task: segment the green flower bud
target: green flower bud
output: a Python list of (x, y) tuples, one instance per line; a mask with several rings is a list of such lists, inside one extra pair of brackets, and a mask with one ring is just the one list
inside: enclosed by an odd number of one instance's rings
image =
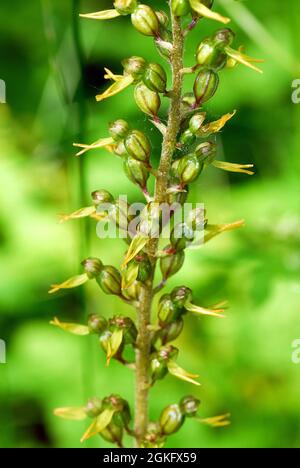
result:
[(192, 417), (196, 416), (197, 413), (199, 408), (200, 402), (200, 400), (194, 397), (189, 395), (190, 396), (183, 397), (180, 402), (180, 408), (182, 412), (185, 416)]
[[(179, 251), (172, 255), (167, 256), (160, 259), (160, 267), (164, 280), (165, 280), (176, 274), (181, 268), (184, 262), (185, 256), (184, 251)], [(170, 246), (167, 247), (170, 248)]]
[(98, 277), (96, 278), (97, 282), (101, 288), (106, 294), (117, 295), (121, 295), (121, 275), (120, 273), (115, 267), (111, 266), (104, 266), (101, 271)]
[(184, 308), (185, 304), (188, 302), (192, 301), (192, 290), (189, 288), (184, 286), (180, 286), (175, 288), (174, 288), (171, 293), (171, 299), (176, 307), (180, 308)]
[(137, 0), (115, 0), (113, 5), (114, 5), (115, 10), (121, 15), (127, 15), (133, 13), (137, 6)]
[(195, 135), (194, 135), (189, 128), (182, 133), (180, 137), (179, 142), (181, 145), (188, 146), (192, 145), (195, 141), (196, 139)]
[(143, 75), (146, 68), (147, 64), (146, 60), (141, 57), (135, 56), (131, 57), (123, 60), (122, 63), (123, 68), (126, 75), (130, 75), (136, 80), (140, 79)]
[(88, 417), (93, 418), (97, 417), (101, 412), (102, 408), (102, 400), (96, 397), (90, 399), (89, 400), (85, 408), (86, 413)]
[(111, 137), (117, 142), (124, 139), (127, 135), (129, 132), (129, 124), (125, 121), (126, 120), (120, 119), (110, 123), (109, 128), (109, 132)]
[(206, 113), (204, 112), (200, 112), (202, 113), (197, 113), (190, 119), (189, 124), (189, 129), (192, 134), (196, 135), (202, 126), (206, 118)]
[(196, 154), (189, 154), (177, 160), (172, 164), (172, 168), (176, 177), (178, 177), (182, 185), (183, 186), (191, 183), (197, 179), (203, 169), (203, 165), (201, 164), (199, 159)]
[(167, 27), (169, 23), (169, 18), (167, 14), (162, 10), (158, 11), (155, 11), (155, 13), (161, 26), (163, 27)]
[(142, 188), (140, 189), (145, 189), (147, 184), (147, 181), (150, 175), (149, 170), (145, 164), (137, 160), (130, 156), (127, 156), (124, 161), (124, 170), (129, 180), (130, 180), (135, 184)]
[(145, 254), (140, 254), (135, 257), (134, 261), (138, 266), (138, 273), (137, 280), (143, 283), (147, 281), (151, 275), (152, 273), (152, 267), (149, 259), (147, 255)]
[(179, 17), (188, 15), (191, 11), (190, 5), (188, 0), (171, 0), (171, 3), (172, 11), (174, 15)]
[(171, 244), (177, 252), (178, 251), (185, 249), (186, 247), (187, 242), (192, 242), (194, 239), (194, 233), (191, 227), (186, 223), (180, 223), (175, 226), (171, 232), (170, 239)]
[(167, 375), (168, 371), (167, 364), (166, 362), (163, 362), (155, 356), (151, 359), (150, 364), (150, 373), (153, 384), (156, 380), (160, 380), (162, 379)]
[(148, 162), (150, 157), (151, 151), (151, 145), (149, 140), (147, 136), (143, 133), (138, 130), (132, 130), (127, 136), (124, 143), (127, 153), (135, 159), (144, 162)]
[(100, 259), (91, 257), (82, 261), (81, 264), (83, 266), (86, 273), (90, 279), (93, 279), (98, 277), (102, 270), (103, 269), (103, 265)]
[(156, 15), (154, 10), (147, 5), (139, 4), (131, 16), (131, 20), (134, 27), (142, 34), (148, 36), (154, 36), (154, 37), (159, 35), (159, 21)]
[(224, 29), (220, 29), (214, 34), (212, 38), (214, 43), (217, 47), (219, 47), (223, 48), (227, 46), (230, 46), (234, 40), (235, 36), (235, 34), (231, 29), (227, 28), (222, 28)]
[(123, 427), (118, 425), (113, 422), (111, 422), (104, 430), (100, 432), (100, 436), (105, 440), (108, 442), (121, 446), (123, 435), (123, 431), (124, 433)]
[(215, 143), (209, 142), (204, 142), (197, 146), (196, 150), (195, 148), (195, 153), (201, 163), (206, 163), (208, 164), (212, 162), (216, 156), (217, 149), (217, 145)]
[(227, 54), (226, 54), (216, 46), (212, 39), (213, 38), (207, 38), (201, 42), (198, 46), (196, 56), (198, 65), (209, 67), (217, 71), (225, 67), (227, 62)]
[(160, 325), (165, 325), (171, 323), (178, 318), (179, 310), (176, 306), (172, 300), (170, 295), (168, 294), (164, 294), (160, 299), (158, 306), (158, 317)]
[(172, 36), (172, 32), (165, 28), (161, 28), (160, 33), (160, 37), (155, 38), (154, 42), (158, 51), (162, 58), (169, 60), (171, 55), (173, 37)]
[(96, 206), (107, 203), (112, 203), (114, 202), (114, 198), (111, 194), (111, 193), (105, 190), (99, 190), (92, 192), (91, 196), (95, 206)]
[(123, 290), (123, 296), (127, 299), (131, 301), (138, 301), (140, 297), (142, 285), (139, 281), (135, 281), (130, 287), (125, 290)]
[(160, 334), (163, 346), (170, 342), (175, 340), (181, 333), (183, 329), (184, 323), (182, 318), (178, 318), (177, 320), (170, 323), (164, 327)]
[(156, 63), (150, 63), (146, 69), (143, 79), (144, 84), (152, 91), (159, 93), (165, 93), (166, 91), (167, 79), (167, 75), (163, 67), (160, 65)]
[(180, 409), (179, 405), (174, 404), (166, 407), (162, 412), (160, 416), (159, 422), (161, 430), (164, 435), (170, 435), (176, 433), (180, 429), (184, 422), (185, 418)]
[(146, 114), (156, 118), (158, 112), (161, 104), (161, 101), (158, 93), (150, 90), (147, 86), (141, 83), (136, 86), (134, 93), (134, 96), (136, 103), (142, 112), (146, 113)]
[(147, 431), (141, 444), (141, 448), (161, 448), (164, 446), (165, 442), (165, 438), (161, 433), (161, 429), (158, 423), (154, 423), (152, 422), (148, 424)]
[(200, 105), (212, 98), (216, 92), (218, 87), (219, 82), (219, 78), (216, 72), (209, 68), (204, 67), (199, 73), (195, 81), (194, 86), (194, 94), (196, 101), (196, 105)]
[(101, 333), (106, 329), (108, 325), (107, 321), (103, 316), (96, 314), (90, 314), (88, 318), (88, 323), (89, 331), (92, 333), (97, 334)]

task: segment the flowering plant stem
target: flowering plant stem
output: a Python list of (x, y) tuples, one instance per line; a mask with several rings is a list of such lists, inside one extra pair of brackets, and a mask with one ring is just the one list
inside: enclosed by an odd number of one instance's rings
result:
[[(150, 355), (151, 333), (149, 328), (151, 317), (151, 307), (153, 295), (153, 279), (155, 268), (158, 239), (153, 239), (149, 242), (148, 249), (148, 254), (152, 262), (152, 276), (143, 290), (138, 311), (138, 332), (136, 358), (136, 386), (135, 409), (135, 423), (136, 445), (139, 446), (140, 442), (143, 438), (146, 431), (148, 420), (149, 367), (150, 363)], [(177, 136), (179, 131), (181, 120), (180, 110), (183, 80), (181, 71), (183, 67), (183, 54), (184, 38), (180, 18), (175, 16), (171, 11), (173, 42), (173, 47), (170, 59), (173, 83), (170, 108), (166, 132), (163, 140), (161, 157), (156, 181), (155, 196), (155, 202), (160, 203), (167, 201), (166, 196), (168, 184), (168, 177), (170, 170), (172, 158), (176, 146)]]

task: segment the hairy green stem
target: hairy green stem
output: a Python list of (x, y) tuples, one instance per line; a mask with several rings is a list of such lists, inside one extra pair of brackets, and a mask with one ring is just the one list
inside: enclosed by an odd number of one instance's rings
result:
[[(151, 322), (151, 307), (153, 295), (153, 281), (156, 263), (156, 254), (158, 246), (158, 239), (153, 239), (149, 242), (148, 249), (148, 253), (152, 263), (153, 274), (151, 280), (146, 284), (141, 293), (140, 302), (138, 313), (138, 332), (136, 358), (136, 385), (135, 408), (135, 423), (136, 445), (139, 447), (146, 431), (148, 422), (148, 397), (150, 385), (149, 378), (149, 370), (151, 346), (151, 331), (148, 329)], [(181, 121), (180, 108), (182, 89), (182, 77), (181, 70), (183, 67), (183, 44), (184, 42), (180, 19), (174, 16), (171, 11), (172, 19), (173, 41), (173, 49), (170, 62), (172, 70), (173, 86), (169, 115), (166, 133), (163, 140), (161, 158), (156, 180), (155, 198), (155, 202), (160, 203), (167, 201), (166, 198), (170, 168), (173, 154), (176, 147), (176, 141)]]

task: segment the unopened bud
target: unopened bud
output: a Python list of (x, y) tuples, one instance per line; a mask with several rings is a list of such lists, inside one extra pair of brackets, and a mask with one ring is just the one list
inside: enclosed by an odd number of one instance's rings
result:
[(217, 90), (219, 82), (219, 78), (216, 72), (209, 68), (203, 68), (199, 73), (195, 81), (194, 86), (194, 95), (196, 100), (196, 104), (199, 106), (213, 97)]
[(166, 93), (167, 77), (166, 72), (162, 66), (156, 63), (150, 63), (147, 67), (145, 73), (143, 77), (143, 81), (146, 86), (152, 91), (159, 93)]
[(197, 413), (200, 405), (200, 400), (194, 397), (189, 395), (190, 396), (183, 397), (180, 402), (180, 408), (183, 414), (188, 417), (192, 417), (196, 416)]
[(215, 143), (211, 142), (204, 142), (197, 146), (196, 150), (195, 148), (195, 153), (201, 163), (208, 163), (208, 164), (212, 162), (216, 156), (217, 149), (217, 145)]
[(174, 321), (178, 317), (179, 311), (178, 309), (172, 300), (170, 295), (168, 294), (164, 294), (160, 299), (158, 307), (158, 318), (161, 325), (169, 324), (170, 323)]
[(169, 18), (167, 14), (162, 10), (158, 10), (160, 11), (155, 11), (155, 13), (161, 26), (166, 27), (168, 26), (169, 22)]
[(126, 156), (124, 162), (124, 169), (125, 173), (129, 179), (130, 180), (135, 184), (142, 188), (143, 189), (145, 189), (150, 174), (149, 171), (148, 167), (143, 163), (137, 160), (130, 156)]
[(213, 41), (216, 46), (222, 48), (229, 46), (233, 43), (235, 36), (235, 34), (231, 29), (227, 28), (223, 28), (216, 31), (216, 32), (213, 36)]
[(96, 206), (106, 203), (113, 203), (114, 201), (114, 197), (108, 191), (104, 190), (99, 190), (92, 192), (92, 199), (94, 203), (95, 207)]
[(188, 15), (191, 11), (190, 5), (188, 0), (171, 0), (171, 5), (172, 11), (174, 15), (179, 17)]
[(125, 290), (123, 290), (123, 296), (127, 299), (131, 301), (138, 301), (140, 297), (141, 293), (142, 286), (141, 282), (137, 281), (133, 281), (135, 282)]
[(175, 340), (181, 333), (183, 329), (184, 323), (182, 318), (178, 318), (178, 319), (170, 323), (163, 328), (160, 334), (161, 338), (162, 344), (165, 345), (170, 342)]
[(131, 57), (123, 60), (122, 63), (123, 68), (126, 75), (131, 75), (135, 80), (140, 79), (143, 75), (146, 68), (147, 64), (146, 60), (141, 57), (137, 56), (133, 56)]
[(119, 119), (109, 124), (109, 132), (111, 137), (117, 142), (124, 139), (125, 138), (129, 131), (129, 127), (128, 123), (124, 120), (123, 119)]
[(134, 93), (134, 96), (136, 103), (142, 112), (147, 113), (145, 114), (150, 115), (155, 118), (159, 110), (161, 103), (161, 101), (158, 93), (150, 90), (146, 85), (141, 83), (136, 86)]
[(181, 411), (179, 405), (174, 404), (166, 407), (162, 412), (160, 416), (159, 422), (161, 430), (164, 435), (170, 435), (176, 433), (180, 429), (184, 422), (185, 418)]
[(190, 129), (186, 129), (180, 136), (180, 137), (179, 141), (181, 145), (188, 146), (192, 145), (195, 141), (196, 139), (195, 135), (192, 133)]
[[(184, 262), (185, 256), (184, 251), (181, 251), (177, 252), (173, 255), (169, 255), (161, 258), (160, 261), (160, 267), (164, 280), (165, 280), (176, 274), (181, 268)], [(167, 247), (170, 248), (170, 246)]]
[(196, 56), (198, 65), (209, 67), (217, 71), (225, 67), (227, 62), (227, 55), (221, 49), (217, 47), (212, 38), (209, 37), (201, 42), (198, 46)]
[(181, 286), (174, 288), (171, 293), (171, 300), (173, 301), (174, 305), (178, 307), (179, 308), (184, 308), (184, 307), (186, 303), (191, 301), (192, 299), (192, 290), (189, 288), (184, 286)]
[(88, 319), (88, 323), (89, 331), (92, 333), (97, 334), (101, 333), (106, 329), (108, 325), (107, 321), (103, 316), (96, 314), (91, 314)]
[(101, 288), (106, 294), (117, 295), (121, 295), (121, 275), (119, 271), (115, 267), (111, 266), (103, 266), (98, 277), (96, 278), (97, 282)]
[(159, 32), (159, 22), (154, 10), (147, 5), (139, 4), (131, 16), (131, 20), (134, 27), (142, 34), (148, 36), (158, 36)]
[(115, 0), (113, 5), (114, 5), (115, 10), (121, 15), (127, 15), (133, 13), (137, 6), (137, 0)]
[(196, 135), (197, 133), (201, 128), (206, 118), (206, 113), (204, 112), (200, 112), (202, 113), (197, 113), (190, 119), (189, 124), (189, 129), (192, 134)]
[(103, 265), (100, 259), (91, 257), (82, 261), (81, 264), (83, 266), (86, 273), (90, 279), (97, 278), (101, 272), (103, 268)]
[(203, 165), (201, 164), (199, 159), (196, 154), (189, 154), (175, 161), (172, 166), (174, 173), (179, 179), (183, 186), (191, 183), (197, 179), (203, 169)]
[(129, 133), (125, 139), (124, 144), (127, 151), (130, 156), (139, 161), (148, 162), (150, 157), (151, 151), (151, 145), (149, 140), (147, 136), (143, 133), (138, 130), (134, 130)]

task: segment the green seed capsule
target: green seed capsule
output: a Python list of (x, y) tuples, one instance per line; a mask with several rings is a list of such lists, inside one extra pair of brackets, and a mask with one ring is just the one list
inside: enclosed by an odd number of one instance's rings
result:
[(98, 190), (93, 192), (92, 192), (91, 196), (95, 206), (98, 206), (102, 204), (108, 203), (112, 203), (114, 202), (114, 198), (111, 194), (111, 193), (105, 190)]
[(121, 15), (127, 15), (133, 13), (137, 6), (137, 0), (115, 0), (113, 5), (114, 5), (115, 10)]
[(138, 273), (137, 280), (143, 283), (147, 281), (151, 275), (152, 273), (152, 267), (148, 257), (146, 254), (141, 254), (137, 256), (136, 256), (134, 260), (135, 264), (139, 265), (138, 266)]
[(160, 267), (164, 280), (165, 280), (176, 274), (181, 268), (184, 262), (185, 256), (184, 251), (179, 251), (172, 255), (160, 258)]
[(196, 180), (200, 174), (203, 168), (203, 166), (200, 161), (196, 154), (189, 154), (175, 161), (172, 166), (174, 173), (179, 179), (182, 185), (190, 184)]
[(165, 325), (173, 322), (173, 321), (177, 319), (179, 312), (178, 308), (176, 307), (169, 294), (164, 294), (160, 299), (158, 306), (158, 317), (160, 325)]
[(143, 133), (138, 130), (134, 130), (129, 133), (125, 139), (124, 144), (127, 153), (135, 159), (142, 162), (148, 162), (150, 157), (151, 151), (151, 145), (149, 140), (147, 136)]
[(153, 383), (154, 381), (163, 379), (167, 374), (168, 370), (166, 362), (161, 362), (163, 361), (159, 360), (156, 356), (151, 359), (150, 364), (150, 373), (152, 381)]
[(86, 273), (90, 279), (92, 279), (97, 278), (103, 269), (103, 265), (100, 259), (91, 257), (82, 261), (81, 264), (83, 266)]
[(198, 134), (197, 133), (201, 128), (206, 118), (206, 113), (204, 112), (200, 112), (202, 113), (197, 113), (190, 119), (189, 124), (189, 128), (190, 132), (194, 135)]
[(136, 103), (142, 112), (155, 118), (159, 110), (161, 103), (161, 101), (158, 93), (150, 90), (146, 85), (141, 83), (136, 86), (134, 93), (134, 96)]
[(194, 95), (198, 106), (206, 102), (213, 97), (217, 90), (219, 82), (219, 78), (216, 72), (211, 69), (207, 68), (203, 68), (199, 73), (195, 81), (194, 86)]
[(180, 409), (179, 405), (174, 404), (166, 407), (162, 412), (160, 416), (159, 422), (161, 430), (164, 435), (170, 435), (176, 433), (180, 429), (184, 422), (185, 418)]
[(90, 399), (89, 400), (85, 408), (86, 413), (88, 417), (93, 418), (97, 417), (100, 413), (102, 409), (102, 400), (96, 397)]
[(135, 281), (130, 287), (125, 290), (123, 290), (123, 296), (127, 299), (131, 301), (138, 301), (140, 297), (142, 288), (142, 284), (138, 281)]
[(123, 60), (122, 63), (123, 68), (126, 75), (130, 75), (136, 80), (140, 79), (143, 75), (145, 71), (147, 64), (146, 60), (145, 60), (141, 57), (137, 56), (133, 56), (131, 57)]
[(225, 67), (227, 62), (227, 55), (220, 49), (216, 46), (213, 40), (210, 37), (203, 40), (198, 46), (196, 56), (198, 65), (209, 67), (217, 71)]
[(201, 163), (206, 163), (208, 164), (212, 162), (216, 156), (217, 149), (217, 145), (215, 143), (209, 142), (204, 142), (197, 146), (196, 150), (195, 148), (195, 153)]
[(190, 417), (195, 417), (198, 411), (200, 404), (200, 400), (194, 397), (189, 395), (190, 396), (183, 397), (181, 400), (179, 405), (182, 412), (185, 416)]
[(89, 331), (92, 333), (97, 334), (101, 333), (106, 329), (107, 329), (108, 324), (106, 319), (103, 317), (97, 314), (90, 314), (88, 318), (88, 323)]
[(171, 232), (170, 239), (171, 244), (177, 252), (178, 251), (185, 249), (188, 242), (192, 242), (194, 239), (194, 233), (191, 227), (186, 223), (179, 223), (179, 224), (175, 226)]
[(109, 124), (109, 132), (111, 137), (117, 142), (124, 139), (127, 135), (129, 132), (129, 125), (126, 121), (122, 119), (119, 119)]
[(134, 27), (142, 34), (148, 36), (158, 36), (159, 32), (159, 26), (160, 28), (159, 22), (154, 10), (147, 5), (139, 4), (131, 16), (131, 20)]
[(160, 335), (161, 336), (162, 344), (164, 345), (170, 342), (175, 340), (181, 333), (183, 329), (184, 323), (182, 318), (178, 318), (177, 320), (170, 323), (165, 327), (163, 329)]
[(167, 77), (166, 72), (162, 66), (156, 63), (150, 63), (146, 69), (143, 79), (144, 84), (152, 91), (159, 93), (166, 93)]
[(121, 275), (119, 271), (115, 267), (111, 266), (104, 266), (101, 271), (99, 275), (96, 279), (98, 284), (105, 293), (111, 295), (121, 295)]
[(130, 156), (126, 156), (124, 162), (124, 169), (125, 173), (129, 179), (130, 180), (135, 184), (142, 188), (142, 189), (146, 189), (147, 181), (150, 175), (149, 170), (145, 164), (137, 160)]
[(188, 302), (192, 301), (192, 290), (189, 288), (184, 286), (180, 286), (175, 288), (174, 288), (171, 293), (171, 299), (176, 307), (183, 309), (185, 305)]
[(234, 40), (235, 36), (235, 34), (231, 29), (227, 28), (223, 28), (219, 30), (213, 35), (212, 39), (214, 43), (217, 47), (223, 48), (227, 46), (230, 46)]
[(160, 36), (156, 38), (155, 38), (154, 42), (157, 49), (161, 57), (165, 59), (169, 60), (171, 56), (172, 44), (173, 38), (172, 33), (168, 29), (164, 28), (161, 27), (160, 32)]

